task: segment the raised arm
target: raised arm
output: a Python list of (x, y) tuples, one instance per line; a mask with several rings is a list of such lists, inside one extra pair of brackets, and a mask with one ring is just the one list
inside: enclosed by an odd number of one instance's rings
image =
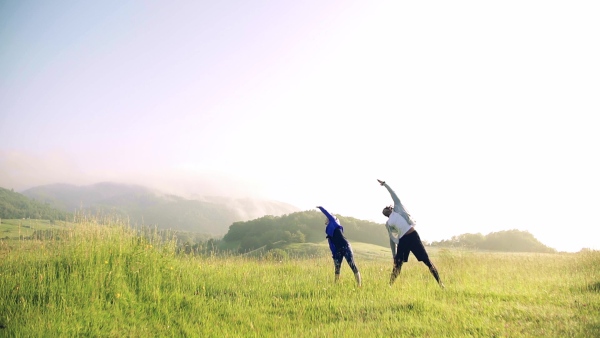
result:
[(331, 224), (336, 223), (335, 217), (331, 215), (328, 211), (321, 206), (317, 206), (317, 208), (321, 210), (321, 211), (328, 219), (330, 223), (333, 222), (333, 223)]
[(398, 197), (391, 187), (384, 181), (382, 181), (378, 179), (378, 182), (387, 189), (391, 196), (394, 202), (394, 210), (397, 211), (398, 211), (398, 209), (401, 205), (400, 199)]

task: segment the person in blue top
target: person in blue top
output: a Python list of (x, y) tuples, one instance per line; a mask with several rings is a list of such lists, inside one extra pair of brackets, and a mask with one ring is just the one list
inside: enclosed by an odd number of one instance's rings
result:
[(388, 219), (386, 223), (386, 227), (390, 240), (390, 245), (394, 259), (394, 265), (390, 279), (390, 285), (392, 285), (399, 274), (401, 270), (403, 263), (408, 261), (411, 251), (418, 260), (424, 263), (429, 269), (431, 273), (441, 287), (444, 288), (444, 284), (441, 281), (437, 269), (430, 260), (427, 251), (422, 243), (419, 235), (415, 229), (415, 222), (411, 217), (402, 204), (396, 194), (385, 182), (378, 179), (377, 181), (388, 190), (394, 202), (394, 206), (386, 206), (382, 212)]
[(325, 223), (327, 228), (325, 230), (330, 250), (331, 250), (335, 269), (335, 283), (339, 280), (341, 266), (344, 257), (354, 274), (358, 287), (362, 286), (362, 281), (360, 273), (354, 262), (352, 247), (343, 234), (343, 228), (338, 219), (321, 206), (316, 206), (327, 218)]

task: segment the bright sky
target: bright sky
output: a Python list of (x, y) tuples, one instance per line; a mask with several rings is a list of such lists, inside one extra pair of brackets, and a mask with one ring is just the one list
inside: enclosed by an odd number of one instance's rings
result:
[(227, 1), (41, 1), (13, 0), (0, 2), (0, 186), (17, 190), (56, 182), (87, 184), (110, 180), (144, 184), (171, 192), (266, 197), (309, 209), (321, 204), (331, 212), (384, 223), (381, 209), (392, 200), (375, 179), (387, 180), (417, 221), (422, 240), (445, 240), (455, 235), (517, 229), (530, 231), (541, 242), (559, 250), (577, 251), (584, 247), (600, 249), (599, 225), (600, 185), (599, 134), (600, 92), (600, 5), (599, 1)]

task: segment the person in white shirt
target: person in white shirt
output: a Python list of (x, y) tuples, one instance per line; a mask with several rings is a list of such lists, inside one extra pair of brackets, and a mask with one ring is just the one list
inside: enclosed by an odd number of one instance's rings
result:
[(411, 251), (417, 259), (425, 264), (429, 269), (431, 273), (441, 287), (444, 288), (444, 284), (441, 281), (437, 270), (431, 261), (418, 233), (414, 228), (415, 222), (411, 217), (402, 204), (396, 194), (385, 182), (378, 179), (377, 181), (388, 190), (394, 202), (394, 206), (388, 206), (384, 208), (382, 212), (388, 219), (386, 223), (386, 228), (390, 238), (390, 245), (394, 259), (394, 265), (390, 279), (390, 285), (392, 285), (399, 274), (403, 263), (408, 261)]

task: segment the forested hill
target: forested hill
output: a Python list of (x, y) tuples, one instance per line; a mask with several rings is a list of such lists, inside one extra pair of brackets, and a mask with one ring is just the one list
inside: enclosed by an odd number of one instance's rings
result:
[(545, 245), (535, 238), (531, 233), (514, 229), (496, 232), (493, 232), (485, 236), (480, 233), (474, 234), (463, 234), (458, 236), (454, 236), (449, 240), (445, 240), (437, 242), (432, 242), (430, 246), (447, 247), (457, 247), (470, 249), (512, 252), (528, 252), (551, 253), (556, 252), (556, 250)]
[[(319, 211), (303, 211), (281, 216), (266, 216), (250, 221), (233, 223), (222, 240), (231, 244), (239, 244), (239, 252), (247, 252), (265, 246), (269, 247), (277, 243), (301, 243), (305, 242), (314, 243), (325, 241), (325, 216)], [(344, 228), (344, 235), (350, 242), (355, 241), (389, 247), (389, 238), (383, 224), (336, 215)]]
[(51, 207), (49, 204), (30, 199), (22, 194), (0, 187), (0, 219), (18, 219), (22, 218), (43, 219), (52, 221), (57, 220), (65, 220), (69, 216), (67, 212)]
[[(244, 253), (263, 247), (267, 249), (284, 246), (293, 243), (317, 243), (325, 240), (325, 217), (319, 210), (298, 212), (278, 217), (272, 216), (266, 216), (250, 221), (233, 223), (223, 240), (228, 248), (237, 248), (238, 252)], [(487, 235), (477, 234), (465, 234), (453, 237), (449, 240), (430, 243), (431, 246), (444, 247), (457, 247), (476, 250), (484, 250), (510, 252), (529, 252), (552, 253), (557, 251), (543, 244), (527, 231), (512, 230), (491, 233)], [(368, 221), (336, 215), (344, 228), (344, 235), (351, 242), (360, 242), (389, 247), (389, 238), (384, 225)]]

